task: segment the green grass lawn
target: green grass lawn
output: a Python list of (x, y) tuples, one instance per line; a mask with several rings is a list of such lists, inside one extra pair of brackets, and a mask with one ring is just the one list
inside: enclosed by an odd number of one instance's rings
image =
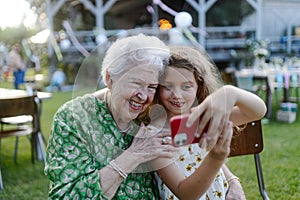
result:
[[(300, 131), (300, 116), (298, 111), (297, 122), (290, 124), (280, 123), (273, 119), (267, 124), (263, 124), (264, 142), (264, 149), (261, 154), (261, 158), (264, 176), (265, 185), (270, 199), (284, 199), (293, 200), (300, 199), (300, 160), (299, 156), (300, 148), (300, 141), (299, 137)], [(14, 200), (19, 199), (39, 200), (47, 198), (49, 180), (43, 174), (44, 163), (38, 161), (33, 164), (31, 162), (29, 140), (25, 137), (21, 137), (19, 143), (18, 160), (18, 164), (14, 164), (13, 160), (14, 138), (4, 139), (1, 142), (0, 159), (4, 186), (4, 190), (0, 191), (0, 199)], [(241, 180), (248, 199), (253, 200), (261, 199), (258, 187), (255, 169), (255, 165), (253, 155), (247, 156), (228, 158), (228, 166)], [(43, 110), (41, 123), (43, 132), (46, 138), (48, 138), (53, 116), (61, 104), (72, 98), (72, 92), (67, 92), (63, 93), (54, 93), (52, 99), (44, 100), (43, 105)], [(0, 82), (0, 87), (4, 86)]]

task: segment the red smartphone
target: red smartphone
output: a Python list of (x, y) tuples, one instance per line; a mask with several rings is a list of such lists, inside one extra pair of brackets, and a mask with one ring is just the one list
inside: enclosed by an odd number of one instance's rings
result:
[(186, 124), (189, 114), (185, 114), (183, 115), (179, 115), (175, 116), (170, 119), (171, 134), (172, 140), (172, 145), (177, 147), (186, 145), (194, 143), (198, 143), (202, 135), (197, 132), (198, 131), (199, 119), (194, 122), (191, 127), (187, 127)]

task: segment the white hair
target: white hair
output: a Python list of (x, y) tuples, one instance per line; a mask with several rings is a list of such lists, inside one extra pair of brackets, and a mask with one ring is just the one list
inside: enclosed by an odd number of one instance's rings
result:
[(170, 54), (169, 50), (165, 44), (158, 38), (154, 36), (147, 36), (143, 34), (137, 34), (139, 35), (130, 36), (125, 38), (119, 39), (111, 45), (107, 51), (102, 64), (102, 70), (101, 72), (103, 81), (106, 85), (106, 78), (107, 73), (112, 77), (117, 77), (122, 74), (128, 71), (134, 67), (144, 65), (144, 66), (151, 65), (157, 67), (162, 74), (164, 68), (165, 62), (168, 61)]

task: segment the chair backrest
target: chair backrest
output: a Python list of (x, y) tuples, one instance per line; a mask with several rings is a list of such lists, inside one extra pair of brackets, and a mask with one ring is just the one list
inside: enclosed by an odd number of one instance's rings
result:
[(0, 118), (9, 117), (13, 117), (23, 115), (30, 115), (34, 117), (35, 118), (37, 118), (38, 112), (38, 107), (36, 101), (37, 96), (30, 96), (26, 97), (22, 97), (7, 99), (0, 99)]
[(260, 153), (263, 149), (263, 140), (261, 122), (260, 120), (256, 121), (250, 122), (244, 126), (247, 126), (243, 128), (240, 128), (240, 130), (235, 129), (233, 135), (233, 137), (231, 143), (231, 148), (230, 157), (237, 156), (245, 155), (254, 154)]

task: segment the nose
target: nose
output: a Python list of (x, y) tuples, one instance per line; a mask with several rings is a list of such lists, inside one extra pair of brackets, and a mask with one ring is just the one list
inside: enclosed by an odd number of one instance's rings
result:
[(172, 90), (172, 94), (175, 96), (173, 97), (180, 98), (182, 97), (182, 93), (180, 89), (179, 88), (175, 88)]
[(141, 91), (139, 91), (136, 96), (140, 99), (138, 100), (145, 101), (146, 101), (148, 96), (146, 92), (143, 90)]

